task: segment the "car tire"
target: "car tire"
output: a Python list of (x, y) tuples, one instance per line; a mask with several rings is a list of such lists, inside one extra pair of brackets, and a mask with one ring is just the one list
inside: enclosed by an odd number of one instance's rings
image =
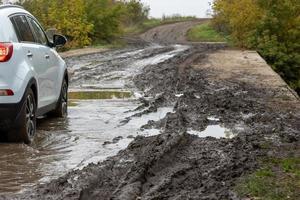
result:
[(24, 104), (22, 107), (19, 117), (19, 125), (15, 132), (10, 134), (11, 138), (12, 136), (13, 138), (8, 140), (12, 140), (15, 142), (23, 142), (26, 144), (31, 144), (33, 141), (36, 134), (36, 111), (37, 109), (35, 97), (33, 92), (32, 89), (28, 89), (28, 90), (25, 95), (25, 99)]
[(66, 80), (64, 80), (62, 85), (61, 92), (57, 105), (56, 109), (51, 112), (50, 111), (50, 116), (55, 117), (62, 118), (66, 118), (68, 113), (68, 85)]

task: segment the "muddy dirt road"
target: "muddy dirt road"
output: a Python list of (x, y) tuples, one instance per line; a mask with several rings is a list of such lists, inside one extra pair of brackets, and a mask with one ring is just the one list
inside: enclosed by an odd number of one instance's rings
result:
[(190, 29), (196, 25), (203, 23), (209, 20), (210, 19), (199, 19), (195, 20), (186, 22), (180, 22), (157, 27), (150, 30), (142, 34), (141, 37), (144, 40), (148, 42), (164, 44), (185, 44), (189, 43), (186, 38), (186, 34), (188, 31)]
[[(39, 137), (35, 145), (31, 147), (13, 144), (0, 146), (2, 152), (0, 170), (1, 192), (13, 192), (24, 190), (21, 194), (3, 194), (0, 199), (122, 199), (239, 199), (234, 190), (235, 180), (257, 167), (257, 161), (261, 156), (279, 154), (275, 149), (264, 148), (266, 144), (277, 147), (288, 146), (295, 149), (299, 149), (300, 125), (300, 111), (299, 98), (292, 93), (286, 85), (255, 53), (229, 50), (221, 44), (201, 44), (195, 45), (157, 44), (149, 43), (120, 50), (67, 59), (72, 77), (70, 88), (71, 105), (68, 119), (64, 121), (43, 119), (39, 120), (38, 131)], [(177, 25), (178, 30), (187, 24)], [(160, 39), (168, 39), (168, 34)], [(160, 27), (164, 30), (171, 30), (165, 27)]]
[[(39, 119), (38, 124), (37, 141), (31, 146), (20, 144), (1, 144), (0, 147), (1, 154), (0, 158), (1, 162), (0, 167), (0, 193), (17, 192), (38, 183), (43, 183), (63, 175), (72, 169), (82, 168), (89, 163), (103, 161), (109, 156), (115, 155), (120, 150), (126, 148), (129, 143), (138, 135), (150, 136), (148, 135), (159, 134), (157, 130), (147, 130), (141, 131), (140, 127), (145, 124), (150, 120), (158, 120), (163, 118), (167, 112), (172, 112), (172, 107), (161, 107), (157, 112), (149, 114), (141, 118), (137, 118), (124, 125), (120, 122), (135, 113), (134, 111), (130, 112), (140, 105), (138, 98), (144, 95), (134, 85), (132, 80), (141, 70), (144, 66), (162, 62), (174, 56), (187, 49), (186, 46), (166, 46), (153, 45), (145, 48), (141, 47), (131, 48), (105, 53), (67, 59), (71, 76), (70, 95), (70, 101), (69, 114), (67, 120), (48, 119), (50, 118)], [(88, 90), (92, 96), (85, 95)]]

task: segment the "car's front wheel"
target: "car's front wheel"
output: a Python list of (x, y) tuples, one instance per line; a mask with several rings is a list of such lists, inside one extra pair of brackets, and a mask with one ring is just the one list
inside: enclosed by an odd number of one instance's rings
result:
[(28, 89), (28, 91), (26, 92), (24, 104), (20, 113), (20, 115), (19, 119), (20, 119), (18, 128), (15, 130), (15, 134), (13, 134), (14, 138), (12, 139), (18, 142), (23, 142), (27, 144), (29, 144), (33, 142), (36, 132), (36, 112), (37, 108), (34, 95), (32, 89)]

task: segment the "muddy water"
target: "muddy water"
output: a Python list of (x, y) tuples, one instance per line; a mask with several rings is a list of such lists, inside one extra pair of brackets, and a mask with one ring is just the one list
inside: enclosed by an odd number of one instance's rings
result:
[(146, 66), (164, 61), (187, 49), (189, 47), (175, 45), (173, 46), (152, 46), (144, 48), (127, 49), (100, 54), (91, 55), (67, 60), (71, 74), (70, 99), (69, 115), (67, 119), (51, 119), (46, 117), (38, 120), (37, 129), (37, 138), (34, 144), (30, 146), (19, 144), (0, 144), (0, 193), (6, 193), (19, 192), (29, 187), (41, 182), (45, 182), (58, 177), (73, 169), (81, 168), (92, 162), (98, 162), (116, 154), (122, 149), (126, 148), (136, 135), (150, 135), (159, 134), (159, 130), (149, 130), (143, 131), (139, 128), (150, 120), (158, 120), (163, 118), (168, 112), (172, 112), (172, 107), (161, 108), (155, 113), (133, 118), (128, 124), (124, 125), (121, 123), (125, 118), (134, 114), (133, 110), (139, 105), (138, 97), (142, 95), (142, 92), (136, 90), (131, 80), (136, 75)]
[(178, 45), (168, 46), (167, 47), (157, 45), (141, 49), (131, 49), (101, 54), (97, 54), (83, 57), (76, 59), (69, 60), (69, 65), (71, 66), (70, 71), (72, 75), (72, 89), (112, 89), (129, 88), (134, 89), (134, 85), (131, 81), (133, 77), (139, 73), (145, 66), (159, 63), (171, 58), (188, 48), (187, 46)]

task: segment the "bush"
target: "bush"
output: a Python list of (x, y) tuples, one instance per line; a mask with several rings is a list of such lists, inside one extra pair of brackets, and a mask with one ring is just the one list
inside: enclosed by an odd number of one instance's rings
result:
[(215, 12), (213, 22), (214, 27), (218, 30), (224, 32), (229, 33), (234, 42), (239, 46), (255, 49), (260, 53), (273, 68), (276, 71), (284, 78), (289, 85), (299, 93), (300, 93), (300, 17), (300, 0), (234, 0), (216, 0), (213, 7)]
[(123, 34), (123, 27), (133, 24), (137, 24), (140, 23), (148, 17), (149, 8), (145, 7), (140, 1), (134, 0), (127, 1), (103, 0), (50, 0), (52, 1), (44, 0), (20, 0), (16, 3), (21, 5), (39, 19), (39, 20), (46, 29), (53, 28), (57, 30), (68, 37), (69, 42), (67, 47), (72, 48), (81, 47), (100, 42), (110, 43), (117, 37)]

